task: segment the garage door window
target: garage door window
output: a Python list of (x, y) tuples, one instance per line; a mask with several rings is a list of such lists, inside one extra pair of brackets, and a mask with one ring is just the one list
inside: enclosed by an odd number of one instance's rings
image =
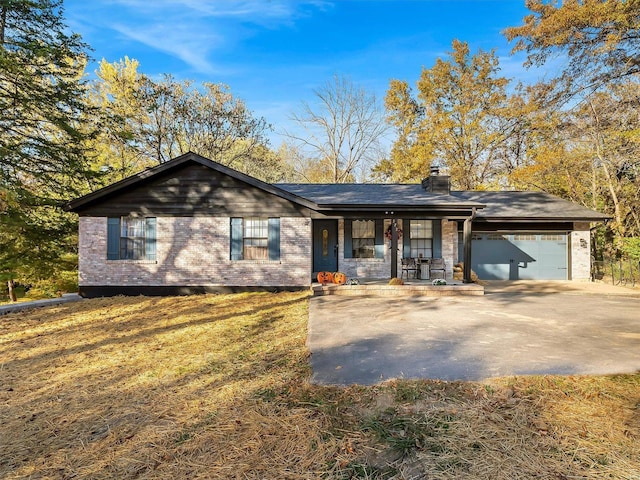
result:
[(506, 238), (504, 235), (496, 234), (488, 234), (487, 236), (487, 240), (506, 240)]

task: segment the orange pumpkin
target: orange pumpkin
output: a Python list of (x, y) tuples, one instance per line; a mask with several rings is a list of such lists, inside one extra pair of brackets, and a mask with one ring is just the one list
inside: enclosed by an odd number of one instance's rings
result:
[(347, 279), (346, 275), (342, 272), (335, 272), (333, 275), (333, 282), (336, 284), (341, 285), (345, 284)]
[(333, 281), (333, 275), (331, 272), (324, 271), (320, 272), (319, 272), (317, 276), (318, 280), (321, 284), (325, 285), (328, 283), (332, 283)]

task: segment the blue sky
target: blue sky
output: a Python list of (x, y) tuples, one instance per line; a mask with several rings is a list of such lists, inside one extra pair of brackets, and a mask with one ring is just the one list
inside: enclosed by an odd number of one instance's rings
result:
[(244, 100), (250, 110), (273, 124), (276, 132), (272, 137), (272, 147), (276, 148), (281, 140), (277, 133), (291, 126), (290, 113), (299, 109), (301, 101), (314, 102), (313, 90), (319, 88), (336, 74), (348, 76), (354, 83), (383, 99), (391, 78), (407, 80), (414, 87), (423, 67), (430, 68), (437, 57), (444, 57), (451, 49), (452, 39), (467, 41), (473, 51), (495, 49), (500, 59), (503, 75), (516, 80), (531, 81), (543, 72), (530, 72), (521, 67), (524, 56), (510, 57), (511, 47), (501, 33), (505, 27), (520, 25), (528, 12), (522, 0), (147, 0), (64, 0), (65, 14), (68, 25), (92, 47), (95, 61), (88, 69), (93, 72), (102, 58), (114, 62), (127, 56), (140, 62), (139, 71), (151, 76), (170, 73), (177, 78), (228, 84), (234, 95)]

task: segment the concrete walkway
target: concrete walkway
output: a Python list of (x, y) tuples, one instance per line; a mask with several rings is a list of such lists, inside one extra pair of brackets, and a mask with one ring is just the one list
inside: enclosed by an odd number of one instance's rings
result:
[(65, 303), (82, 300), (83, 298), (76, 293), (71, 293), (67, 294), (64, 294), (60, 297), (56, 298), (22, 302), (14, 303), (0, 306), (0, 315), (17, 312), (29, 309)]
[(490, 377), (533, 374), (601, 374), (637, 372), (640, 368), (640, 291), (602, 284), (562, 282), (489, 282), (484, 297), (447, 297), (437, 298), (415, 297), (313, 297), (310, 304), (308, 345), (312, 353), (313, 382), (324, 384), (373, 384), (393, 378), (428, 378), (448, 380), (482, 380)]

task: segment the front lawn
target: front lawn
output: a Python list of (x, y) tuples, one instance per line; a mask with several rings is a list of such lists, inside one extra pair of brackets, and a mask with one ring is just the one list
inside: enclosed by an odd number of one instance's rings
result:
[(396, 381), (373, 387), (325, 387), (309, 385), (308, 352), (305, 347), (308, 293), (255, 293), (162, 298), (122, 297), (91, 300), (0, 316), (0, 478), (111, 479), (155, 478), (286, 479), (393, 479), (640, 478), (640, 375), (593, 377), (511, 377), (487, 382)]

